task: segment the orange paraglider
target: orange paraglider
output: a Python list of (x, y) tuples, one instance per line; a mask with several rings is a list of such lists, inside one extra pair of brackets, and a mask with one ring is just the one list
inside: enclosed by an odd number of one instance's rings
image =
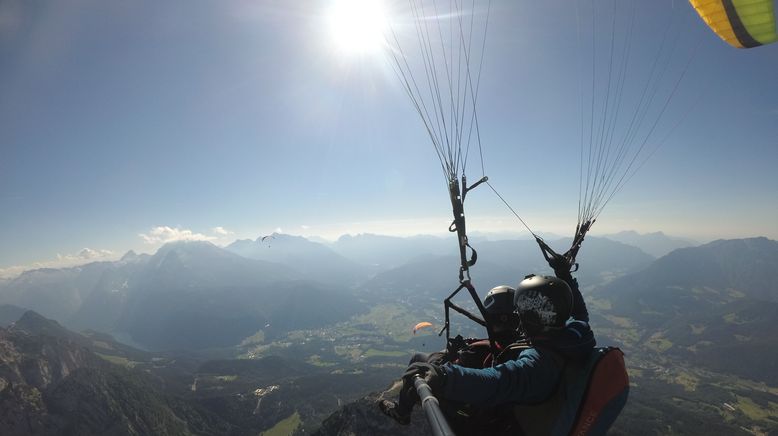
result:
[(432, 324), (429, 322), (420, 322), (413, 327), (413, 334), (415, 335), (417, 331), (423, 328), (432, 328)]

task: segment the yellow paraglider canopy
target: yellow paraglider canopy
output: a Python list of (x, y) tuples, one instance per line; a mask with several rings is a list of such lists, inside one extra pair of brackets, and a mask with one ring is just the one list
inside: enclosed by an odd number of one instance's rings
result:
[(771, 43), (778, 40), (773, 0), (689, 0), (700, 16), (713, 31), (729, 44), (737, 48), (750, 48)]

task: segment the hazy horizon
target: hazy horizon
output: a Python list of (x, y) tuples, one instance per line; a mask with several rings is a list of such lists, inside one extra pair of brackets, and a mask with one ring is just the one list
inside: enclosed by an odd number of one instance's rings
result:
[[(302, 237), (310, 241), (328, 244), (334, 244), (338, 239), (349, 236), (354, 237), (368, 235), (405, 238), (423, 237), (454, 238), (453, 234), (449, 232), (385, 233), (375, 231), (342, 233), (334, 237), (325, 237), (318, 235), (285, 232), (282, 228), (278, 228), (269, 233), (257, 235), (243, 235), (239, 237), (223, 228), (212, 229), (208, 232), (198, 233), (190, 230), (166, 227), (158, 227), (145, 234), (138, 234), (139, 238), (144, 240), (143, 244), (111, 250), (107, 249), (96, 249), (85, 247), (75, 253), (58, 253), (50, 258), (24, 264), (0, 265), (0, 279), (14, 278), (26, 271), (44, 268), (64, 268), (75, 267), (98, 261), (117, 261), (130, 251), (140, 254), (153, 254), (165, 244), (182, 241), (203, 241), (212, 243), (218, 247), (224, 248), (237, 241), (244, 240), (256, 241), (263, 237), (278, 234), (296, 237)], [(660, 233), (669, 238), (687, 240), (696, 244), (704, 244), (720, 239), (743, 239), (755, 237), (768, 237), (764, 235), (754, 235), (737, 238), (720, 237), (707, 239), (700, 239), (682, 235), (672, 234), (659, 230), (648, 232), (639, 232), (632, 229), (625, 229), (613, 231), (597, 231), (593, 229), (589, 236), (606, 237), (625, 232), (636, 232), (640, 237)], [(517, 231), (508, 229), (488, 231), (478, 229), (470, 232), (473, 238), (483, 237), (493, 240), (520, 239), (532, 239), (532, 235), (525, 231)], [(536, 233), (545, 238), (566, 238), (572, 236), (565, 233), (539, 231)], [(451, 247), (452, 251), (456, 250), (456, 242), (452, 239)], [(272, 239), (268, 244), (272, 244)]]

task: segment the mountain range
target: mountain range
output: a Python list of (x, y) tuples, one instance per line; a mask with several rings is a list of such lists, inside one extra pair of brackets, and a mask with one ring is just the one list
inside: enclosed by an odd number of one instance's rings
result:
[(666, 235), (662, 232), (656, 232), (643, 234), (633, 231), (623, 231), (613, 234), (609, 234), (603, 235), (604, 238), (638, 247), (645, 252), (655, 257), (661, 257), (677, 249), (696, 246), (701, 244), (693, 240), (687, 238), (675, 237)]
[[(679, 249), (657, 260), (644, 270), (616, 279), (593, 292), (592, 297), (597, 299), (600, 306), (607, 305), (608, 309), (600, 313), (612, 319), (598, 319), (604, 324), (616, 327), (612, 320), (628, 320), (631, 327), (621, 329), (620, 336), (628, 331), (637, 335), (641, 343), (692, 362), (696, 365), (774, 384), (778, 383), (778, 352), (776, 352), (773, 328), (778, 322), (778, 283), (775, 279), (775, 272), (778, 267), (778, 242), (763, 237), (737, 240), (719, 240), (697, 247)], [(760, 356), (748, 365), (742, 365), (742, 356)]]
[[(255, 240), (238, 240), (223, 249), (205, 241), (167, 243), (152, 255), (129, 252), (117, 262), (96, 262), (73, 268), (31, 270), (0, 285), (0, 303), (31, 309), (77, 330), (89, 329), (114, 334), (133, 344), (150, 349), (196, 349), (232, 346), (260, 331), (271, 336), (291, 329), (318, 326), (345, 319), (364, 310), (369, 302), (363, 297), (390, 290), (389, 298), (417, 291), (438, 298), (456, 286), (458, 266), (454, 239), (423, 236), (404, 238), (373, 235), (344, 236), (330, 246), (295, 236), (275, 234)], [(515, 283), (529, 272), (549, 272), (534, 240), (481, 241), (477, 244), (480, 260), (473, 276), (482, 288)], [(586, 262), (580, 276), (586, 283), (598, 283), (613, 276), (642, 268), (654, 259), (635, 247), (592, 236), (580, 256)], [(549, 242), (561, 251), (571, 241), (562, 239)]]
[(275, 233), (255, 240), (238, 240), (229, 245), (224, 249), (247, 258), (276, 263), (283, 265), (301, 274), (304, 278), (324, 283), (348, 287), (355, 285), (365, 280), (370, 275), (371, 269), (369, 264), (360, 263), (345, 257), (326, 245), (302, 237)]
[(179, 242), (165, 245), (152, 256), (128, 254), (119, 261), (94, 263), (75, 268), (35, 270), (24, 273), (0, 290), (0, 301), (35, 310), (76, 329), (89, 329), (118, 334), (132, 342), (151, 349), (193, 349), (228, 346), (233, 345), (263, 329), (284, 331), (299, 326), (319, 325), (348, 317), (361, 307), (345, 290), (305, 279), (306, 275), (281, 264), (247, 258), (205, 242)]
[[(244, 255), (203, 242), (170, 243), (151, 255), (126, 254), (120, 261), (95, 263), (76, 268), (31, 271), (0, 285), (0, 350), (0, 401), (7, 411), (0, 414), (0, 434), (133, 434), (252, 434), (271, 429), (322, 434), (418, 434), (424, 419), (418, 416), (412, 429), (389, 424), (373, 407), (377, 393), (399, 375), (410, 351), (425, 348), (425, 336), (406, 338), (390, 333), (424, 316), (440, 316), (440, 301), (457, 285), (458, 258), (455, 251), (435, 251), (438, 240), (397, 266), (362, 265), (329, 245), (278, 236), (282, 257), (249, 258), (250, 250), (265, 250), (262, 239), (243, 243)], [(778, 353), (772, 327), (778, 320), (778, 287), (773, 274), (778, 268), (778, 242), (763, 238), (724, 240), (677, 249), (657, 259), (632, 245), (589, 236), (579, 254), (580, 271), (576, 274), (583, 287), (599, 344), (624, 348), (633, 385), (628, 405), (614, 427), (613, 434), (738, 434), (745, 427), (754, 435), (778, 430), (778, 413), (769, 405), (778, 403)], [(478, 241), (479, 260), (471, 273), (481, 295), (496, 284), (513, 284), (527, 272), (549, 272), (533, 240)], [(318, 281), (318, 272), (304, 264), (318, 261), (333, 268), (357, 264), (356, 284)], [(23, 306), (61, 316), (61, 324), (25, 310)], [(144, 351), (116, 342), (107, 331), (144, 347)], [(386, 240), (395, 247), (421, 243), (424, 237), (410, 241)], [(548, 240), (552, 247), (563, 252), (570, 240)], [(384, 325), (375, 316), (392, 321)]]

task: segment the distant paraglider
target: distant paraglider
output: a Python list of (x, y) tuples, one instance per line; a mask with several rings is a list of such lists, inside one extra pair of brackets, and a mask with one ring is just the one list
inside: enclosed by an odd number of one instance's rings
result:
[(270, 247), (271, 241), (275, 239), (275, 233), (272, 233), (274, 234), (263, 236), (259, 239), (260, 244), (261, 243), (267, 243), (267, 246)]
[(414, 326), (412, 330), (415, 336), (418, 330), (427, 328), (432, 329), (433, 325), (429, 322), (420, 322)]
[(778, 41), (778, 34), (776, 30), (776, 20), (774, 10), (773, 0), (752, 0), (747, 2), (732, 0), (711, 1), (699, 0), (689, 0), (693, 7), (709, 27), (721, 38), (729, 44), (737, 48), (751, 48), (772, 43)]

